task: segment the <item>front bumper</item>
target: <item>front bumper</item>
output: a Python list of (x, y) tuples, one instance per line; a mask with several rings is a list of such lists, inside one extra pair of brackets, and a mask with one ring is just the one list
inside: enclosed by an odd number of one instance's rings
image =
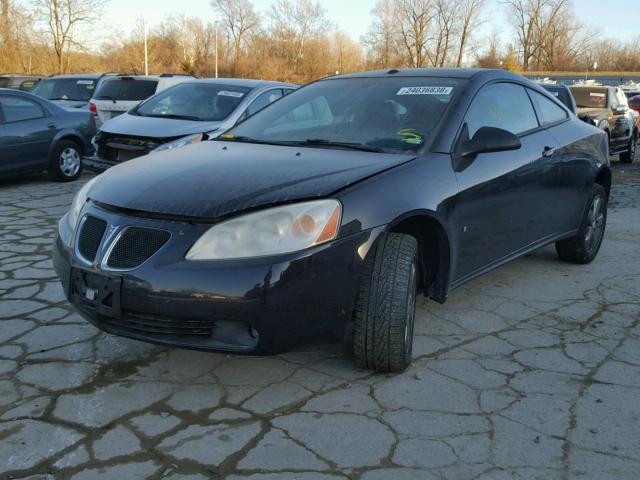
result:
[(119, 162), (108, 160), (98, 157), (96, 153), (92, 155), (82, 157), (83, 166), (88, 170), (98, 173), (101, 173), (114, 166), (121, 162)]
[[(75, 239), (64, 217), (60, 222), (53, 254), (54, 267), (62, 282), (67, 298), (87, 320), (99, 328), (110, 333), (154, 343), (206, 350), (260, 354), (286, 350), (301, 339), (328, 333), (340, 337), (351, 316), (358, 288), (362, 264), (367, 252), (383, 228), (357, 233), (324, 245), (292, 254), (253, 259), (214, 261), (188, 261), (183, 257), (189, 248), (209, 226), (127, 216), (90, 205), (83, 211), (102, 218), (117, 230), (128, 226), (143, 226), (170, 230), (171, 237), (167, 244), (140, 266), (129, 271), (113, 271), (100, 264), (100, 252), (107, 249), (108, 245), (101, 246), (94, 265), (89, 265), (79, 258), (74, 249)], [(106, 283), (112, 292), (108, 305), (84, 298), (84, 286), (78, 287), (93, 276)]]

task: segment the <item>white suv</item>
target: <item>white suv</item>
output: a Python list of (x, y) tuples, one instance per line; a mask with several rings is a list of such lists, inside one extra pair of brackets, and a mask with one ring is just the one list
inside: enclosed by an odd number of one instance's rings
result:
[(142, 101), (165, 89), (175, 85), (196, 78), (190, 75), (162, 74), (157, 76), (129, 75), (116, 76), (105, 79), (93, 96), (89, 109), (97, 116), (98, 124), (101, 124), (132, 109)]

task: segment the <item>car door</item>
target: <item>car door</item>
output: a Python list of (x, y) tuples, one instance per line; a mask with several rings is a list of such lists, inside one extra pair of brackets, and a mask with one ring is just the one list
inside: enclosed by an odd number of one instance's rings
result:
[(557, 196), (558, 176), (548, 164), (557, 146), (553, 137), (544, 129), (540, 127), (533, 105), (524, 87), (517, 84), (501, 82), (484, 86), (474, 98), (464, 118), (471, 138), (480, 127), (492, 127), (504, 129), (518, 136), (522, 145), (520, 149), (512, 151), (479, 154), (463, 169), (456, 174), (460, 193), (454, 215), (458, 241), (454, 281), (460, 281), (508, 258), (552, 233), (546, 219), (549, 208), (554, 208), (551, 199)]
[(47, 167), (49, 147), (57, 128), (55, 117), (51, 117), (37, 101), (22, 96), (0, 95), (0, 107), (3, 113), (4, 134), (1, 148), (5, 154), (0, 158), (1, 167), (4, 172), (16, 172), (34, 170)]
[(584, 148), (583, 139), (584, 133), (574, 128), (566, 111), (549, 99), (535, 91), (529, 90), (540, 121), (554, 138), (559, 146), (549, 162), (548, 168), (558, 172), (558, 189), (556, 198), (548, 208), (548, 218), (557, 233), (563, 233), (574, 229), (579, 225), (591, 186), (593, 158), (589, 155), (589, 151)]

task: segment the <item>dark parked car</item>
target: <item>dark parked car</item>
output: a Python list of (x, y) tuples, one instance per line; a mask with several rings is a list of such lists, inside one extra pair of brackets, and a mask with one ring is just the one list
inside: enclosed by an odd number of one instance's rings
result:
[(619, 154), (621, 163), (632, 163), (635, 159), (639, 134), (635, 113), (631, 111), (628, 105), (628, 101), (621, 88), (608, 86), (584, 85), (576, 85), (569, 87), (577, 103), (579, 117), (584, 120), (593, 124), (605, 132), (609, 140), (609, 149), (611, 155)]
[(576, 115), (578, 114), (577, 107), (575, 100), (568, 86), (562, 84), (540, 83), (540, 87), (541, 86), (548, 91), (567, 107), (570, 111)]
[(217, 136), (248, 116), (295, 89), (295, 85), (277, 82), (239, 79), (207, 79), (187, 81), (169, 88), (153, 96), (129, 111), (106, 122), (100, 129), (94, 141), (96, 151), (95, 156), (83, 159), (88, 168), (100, 172), (116, 164), (154, 152), (181, 147)]
[(79, 109), (89, 111), (89, 103), (95, 92), (102, 82), (111, 75), (116, 74), (65, 74), (51, 76), (41, 80), (33, 89), (32, 93), (51, 101), (57, 105), (66, 109)]
[(559, 258), (576, 263), (588, 263), (596, 257), (604, 233), (611, 178), (605, 133), (579, 120), (543, 88), (520, 76), (499, 70), (418, 69), (371, 72), (332, 77), (302, 87), (241, 123), (216, 140), (158, 153), (118, 165), (86, 184), (78, 193), (69, 212), (60, 222), (54, 249), (54, 265), (71, 303), (93, 324), (109, 332), (146, 341), (191, 348), (246, 353), (270, 353), (288, 348), (300, 338), (328, 332), (352, 340), (357, 364), (381, 371), (403, 371), (411, 361), (415, 302), (418, 291), (441, 303), (454, 288), (508, 261), (555, 241)]
[(38, 81), (43, 77), (30, 75), (12, 74), (0, 74), (0, 88), (7, 88), (20, 90), (25, 91), (30, 91)]
[(16, 90), (0, 89), (0, 177), (4, 177), (33, 172), (47, 170), (51, 178), (61, 181), (75, 180), (80, 174), (82, 169), (81, 156), (92, 149), (90, 141), (96, 131), (93, 116), (88, 112), (69, 112), (37, 96)]

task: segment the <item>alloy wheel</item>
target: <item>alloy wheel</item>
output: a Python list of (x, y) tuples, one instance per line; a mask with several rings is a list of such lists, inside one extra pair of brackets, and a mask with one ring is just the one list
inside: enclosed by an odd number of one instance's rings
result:
[(60, 171), (67, 177), (72, 177), (76, 175), (80, 169), (81, 163), (80, 155), (78, 151), (74, 148), (68, 147), (63, 150), (60, 154), (59, 161)]
[(585, 236), (585, 244), (588, 251), (590, 252), (599, 245), (604, 231), (604, 213), (603, 209), (604, 203), (602, 197), (598, 196), (595, 196), (590, 207), (587, 219), (587, 226)]

